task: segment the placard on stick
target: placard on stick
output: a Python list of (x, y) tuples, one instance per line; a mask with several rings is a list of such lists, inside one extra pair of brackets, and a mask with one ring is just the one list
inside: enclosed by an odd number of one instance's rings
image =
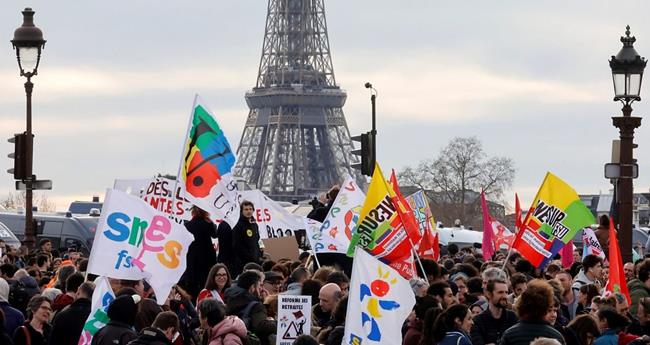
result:
[(283, 258), (287, 258), (293, 260), (298, 260), (299, 252), (298, 245), (295, 236), (286, 236), (288, 237), (271, 238), (262, 240), (265, 247), (263, 252), (268, 253), (272, 260), (276, 261)]
[(311, 296), (293, 295), (281, 295), (278, 295), (278, 319), (277, 328), (276, 345), (292, 345), (296, 338), (303, 334), (310, 334), (311, 329)]

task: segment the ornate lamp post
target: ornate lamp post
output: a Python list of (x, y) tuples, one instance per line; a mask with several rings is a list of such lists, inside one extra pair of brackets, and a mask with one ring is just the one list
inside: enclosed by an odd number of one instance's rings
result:
[(647, 61), (636, 52), (633, 45), (636, 40), (634, 36), (630, 37), (630, 27), (626, 26), (626, 36), (619, 39), (624, 45), (616, 56), (612, 56), (609, 62), (612, 73), (615, 94), (614, 101), (621, 101), (623, 105), (622, 111), (623, 116), (612, 117), (613, 125), (620, 130), (620, 173), (616, 180), (615, 185), (617, 198), (619, 230), (618, 232), (619, 242), (624, 262), (632, 262), (632, 232), (633, 210), (633, 180), (638, 174), (638, 169), (633, 154), (633, 149), (637, 146), (633, 142), (635, 129), (641, 126), (641, 118), (631, 116), (632, 110), (631, 104), (635, 101), (641, 101), (640, 94), (643, 72)]
[(31, 78), (37, 75), (37, 71), (40, 61), (41, 53), (46, 41), (44, 40), (42, 31), (34, 25), (33, 19), (35, 12), (30, 8), (25, 8), (23, 12), (23, 24), (15, 30), (13, 39), (11, 42), (15, 51), (20, 71), (20, 75), (26, 77), (27, 81), (24, 83), (26, 95), (26, 110), (25, 157), (26, 161), (25, 172), (26, 197), (25, 204), (26, 213), (25, 224), (25, 239), (24, 244), (29, 248), (33, 247), (35, 240), (32, 205), (33, 199), (32, 192), (34, 177), (32, 169), (33, 161), (32, 107), (31, 102), (33, 86)]

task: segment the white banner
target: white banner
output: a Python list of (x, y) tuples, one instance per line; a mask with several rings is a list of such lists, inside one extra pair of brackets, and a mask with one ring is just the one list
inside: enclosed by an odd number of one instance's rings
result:
[(355, 247), (354, 260), (350, 285), (344, 337), (342, 344), (402, 344), (401, 327), (415, 304), (415, 297), (408, 280), (404, 279), (397, 271), (373, 257), (360, 247)]
[(308, 231), (307, 236), (312, 247), (316, 253), (347, 253), (351, 238), (359, 218), (359, 214), (365, 201), (365, 193), (361, 190), (352, 177), (348, 176), (344, 182), (330, 210), (320, 228), (315, 231), (313, 227)]
[(296, 296), (280, 294), (278, 297), (278, 314), (276, 345), (292, 345), (297, 338), (303, 334), (311, 334), (311, 296), (304, 296), (300, 295)]
[(582, 237), (583, 243), (583, 259), (588, 255), (592, 254), (601, 257), (602, 259), (606, 259), (606, 256), (594, 232), (590, 227), (585, 227), (587, 228), (583, 228), (583, 233)]
[(254, 217), (259, 229), (260, 237), (262, 239), (291, 236), (294, 236), (294, 232), (305, 228), (303, 220), (304, 217), (292, 214), (276, 202), (268, 197), (258, 190), (251, 190), (247, 191), (240, 191), (240, 202), (246, 200), (252, 202), (255, 208)]
[(186, 256), (190, 244), (194, 239), (183, 225), (179, 225), (169, 219), (167, 215), (154, 209), (143, 200), (120, 191), (108, 189), (95, 236), (93, 246), (89, 259), (88, 272), (113, 278), (137, 280), (146, 279), (153, 288), (159, 304), (164, 303), (173, 285), (177, 283), (186, 267)]
[[(183, 198), (182, 183), (162, 177), (155, 177), (151, 179), (126, 180), (124, 179), (115, 180), (114, 189), (142, 198), (154, 208), (161, 212), (165, 213), (178, 224), (183, 224), (183, 220), (191, 220), (191, 210), (192, 204)], [(172, 192), (176, 186), (176, 193)]]
[(225, 219), (233, 228), (239, 217), (239, 207), (237, 189), (237, 185), (232, 176), (232, 169), (235, 163), (235, 156), (225, 135), (212, 113), (198, 95), (196, 95), (193, 105), (184, 142), (177, 180), (182, 184), (186, 199), (209, 213), (213, 219)]
[(109, 305), (115, 298), (108, 278), (101, 276), (96, 278), (94, 282), (95, 286), (92, 297), (91, 306), (91, 311), (85, 323), (79, 340), (78, 345), (90, 345), (94, 335), (110, 321), (109, 317), (107, 315), (107, 310)]

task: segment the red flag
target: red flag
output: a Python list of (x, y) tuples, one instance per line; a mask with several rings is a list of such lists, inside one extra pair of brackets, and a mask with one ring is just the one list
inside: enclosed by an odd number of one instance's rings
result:
[(413, 245), (415, 246), (422, 238), (419, 228), (419, 226), (414, 214), (410, 206), (401, 193), (398, 184), (394, 170), (392, 171), (389, 183), (395, 194), (395, 196), (390, 198), (403, 224), (405, 230)]
[(417, 250), (417, 253), (420, 258), (426, 258), (436, 260), (439, 258), (439, 253), (438, 236), (437, 234), (433, 235), (430, 228), (427, 227)]
[(489, 213), (486, 202), (485, 197), (484, 190), (481, 193), (481, 203), (483, 214), (483, 229), (482, 250), (483, 256), (485, 260), (489, 260), (493, 255), (495, 250), (493, 240), (494, 231), (492, 225), (492, 219)]
[(631, 304), (631, 300), (625, 277), (620, 249), (618, 245), (616, 230), (615, 230), (612, 218), (610, 216), (609, 241), (609, 263), (610, 265), (608, 281), (606, 287), (606, 291), (621, 293), (626, 296), (629, 304)]
[(571, 240), (563, 247), (561, 253), (562, 261), (562, 265), (565, 269), (569, 269), (574, 262), (573, 251), (573, 241)]
[(521, 209), (520, 204), (517, 193), (515, 193), (515, 233), (519, 232), (522, 226), (521, 213)]

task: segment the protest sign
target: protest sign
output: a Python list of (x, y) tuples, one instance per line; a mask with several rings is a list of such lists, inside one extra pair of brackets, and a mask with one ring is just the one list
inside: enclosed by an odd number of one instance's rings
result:
[(293, 295), (286, 295), (280, 294), (278, 297), (278, 317), (277, 328), (276, 345), (292, 345), (297, 337), (304, 334), (310, 335), (311, 328), (311, 296)]
[(294, 236), (295, 231), (305, 229), (303, 219), (303, 217), (289, 213), (287, 210), (275, 201), (269, 198), (258, 190), (239, 191), (239, 201), (247, 200), (253, 203), (255, 208), (253, 216), (258, 225), (260, 237), (261, 239)]
[(125, 180), (115, 180), (114, 189), (142, 198), (154, 208), (163, 213), (168, 214), (170, 218), (179, 224), (183, 224), (183, 220), (191, 220), (191, 210), (192, 204), (182, 197), (183, 193), (182, 189), (183, 185), (173, 180), (162, 177), (155, 177), (151, 179)]
[(280, 259), (287, 258), (293, 260), (298, 260), (299, 254), (299, 249), (298, 244), (294, 236), (289, 237), (271, 238), (261, 240), (263, 241), (264, 247), (264, 252), (268, 254), (273, 261), (277, 261)]
[(194, 238), (184, 227), (168, 219), (167, 215), (154, 209), (143, 200), (116, 190), (108, 190), (95, 235), (93, 247), (89, 259), (88, 272), (113, 278), (134, 280), (145, 279), (150, 283), (160, 304), (164, 303), (172, 286), (177, 283), (186, 267), (186, 257), (189, 246)]
[(109, 280), (107, 277), (100, 276), (95, 279), (95, 288), (93, 292), (91, 304), (91, 311), (83, 327), (78, 344), (79, 345), (90, 345), (92, 341), (92, 337), (110, 321), (107, 312), (109, 304), (115, 299)]
[(307, 234), (310, 244), (316, 253), (347, 253), (351, 238), (355, 230), (356, 224), (359, 219), (359, 215), (365, 199), (365, 195), (356, 183), (349, 175), (345, 180), (323, 223), (318, 227), (313, 226), (315, 223), (308, 224)]

